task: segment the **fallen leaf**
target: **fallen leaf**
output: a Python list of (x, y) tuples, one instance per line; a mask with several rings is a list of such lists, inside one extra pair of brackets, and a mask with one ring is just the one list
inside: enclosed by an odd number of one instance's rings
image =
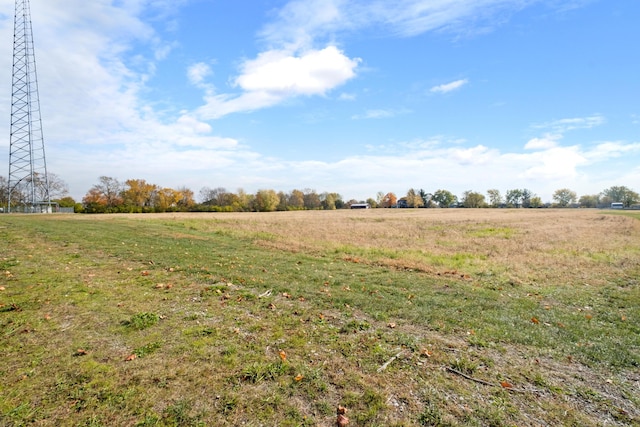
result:
[(397, 324), (396, 326), (396, 323), (391, 322), (386, 325), (390, 328), (396, 328)]
[(287, 356), (285, 351), (284, 350), (280, 350), (279, 353), (280, 359), (281, 357), (282, 362), (286, 362)]
[(285, 292), (281, 295), (284, 297), (288, 299), (292, 298), (291, 297), (291, 295), (286, 292)]
[(77, 349), (75, 355), (77, 356), (81, 356), (86, 355), (89, 353), (84, 349), (81, 348)]
[(337, 414), (336, 425), (339, 427), (343, 427), (349, 424), (349, 418), (346, 416), (347, 408), (340, 405), (339, 405), (337, 409)]
[(124, 360), (127, 361), (132, 361), (137, 358), (137, 356), (135, 353), (130, 355)]
[(145, 270), (143, 271), (142, 271), (141, 275), (144, 276), (148, 276), (150, 274), (149, 271)]
[(591, 320), (593, 316), (589, 314), (588, 314), (586, 316), (585, 314), (585, 318), (588, 320)]
[(621, 316), (621, 321), (626, 321), (627, 319), (628, 318), (624, 315)]
[(430, 350), (426, 349), (422, 349), (421, 354), (422, 356), (431, 357), (433, 353)]
[(51, 319), (51, 315), (47, 313), (48, 314), (45, 314), (44, 318), (45, 320), (49, 320)]
[(304, 377), (302, 374), (299, 374), (293, 379), (297, 382), (301, 381)]
[(3, 286), (0, 286), (0, 291), (4, 291), (7, 289)]
[(531, 322), (535, 324), (539, 324), (540, 323), (538, 319), (536, 317), (532, 317), (531, 320)]
[(506, 381), (502, 381), (501, 383), (500, 381), (501, 386), (504, 388), (513, 388), (513, 385)]
[(337, 417), (336, 423), (338, 427), (343, 427), (349, 424), (349, 418), (344, 415), (340, 414)]

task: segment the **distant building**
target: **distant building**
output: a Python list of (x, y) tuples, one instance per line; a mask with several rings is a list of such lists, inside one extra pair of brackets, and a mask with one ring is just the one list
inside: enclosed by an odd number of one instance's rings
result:
[(353, 203), (355, 204), (351, 204), (350, 207), (352, 209), (370, 209), (371, 207), (369, 203)]
[(408, 202), (406, 198), (401, 198), (397, 200), (396, 208), (408, 208)]
[(611, 203), (611, 209), (623, 209), (623, 203), (619, 202), (613, 202), (615, 203)]

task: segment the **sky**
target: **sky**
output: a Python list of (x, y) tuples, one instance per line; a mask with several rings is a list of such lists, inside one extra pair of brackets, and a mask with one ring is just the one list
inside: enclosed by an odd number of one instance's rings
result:
[[(70, 195), (79, 201), (101, 176), (143, 180), (163, 187), (191, 189), (197, 195), (203, 187), (245, 191), (309, 189), (340, 193), (344, 199), (364, 200), (381, 192), (403, 196), (411, 188), (433, 192), (442, 188), (460, 196), (466, 191), (528, 189), (547, 202), (557, 189), (568, 188), (580, 195), (594, 194), (618, 184), (640, 192), (640, 61), (638, 52), (640, 3), (635, 0), (178, 0), (30, 0), (47, 167), (69, 185)], [(0, 175), (8, 176), (14, 0), (0, 0), (0, 118)]]

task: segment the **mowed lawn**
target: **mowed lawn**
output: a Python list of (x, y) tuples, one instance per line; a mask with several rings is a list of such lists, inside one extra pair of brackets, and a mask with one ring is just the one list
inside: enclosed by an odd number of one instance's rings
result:
[(350, 426), (616, 426), (640, 424), (640, 214), (593, 210), (501, 209), (376, 209), (360, 210), (216, 214), (71, 215), (0, 215), (0, 426), (333, 426), (348, 417)]

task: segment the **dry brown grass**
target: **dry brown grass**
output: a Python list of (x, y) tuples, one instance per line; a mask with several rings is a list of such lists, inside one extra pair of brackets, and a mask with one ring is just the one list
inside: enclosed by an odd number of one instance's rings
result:
[(443, 274), (454, 270), (462, 275), (502, 275), (517, 283), (544, 283), (561, 280), (566, 284), (598, 284), (609, 281), (612, 271), (626, 272), (639, 269), (640, 263), (640, 222), (627, 216), (611, 215), (603, 211), (568, 209), (374, 209), (370, 210), (302, 211), (265, 213), (171, 214), (132, 216), (139, 219), (172, 218), (176, 220), (214, 220), (207, 224), (199, 221), (197, 226), (205, 231), (226, 228), (235, 233), (256, 235), (256, 242), (267, 247), (303, 252), (352, 251), (354, 258), (363, 253), (362, 261)]

